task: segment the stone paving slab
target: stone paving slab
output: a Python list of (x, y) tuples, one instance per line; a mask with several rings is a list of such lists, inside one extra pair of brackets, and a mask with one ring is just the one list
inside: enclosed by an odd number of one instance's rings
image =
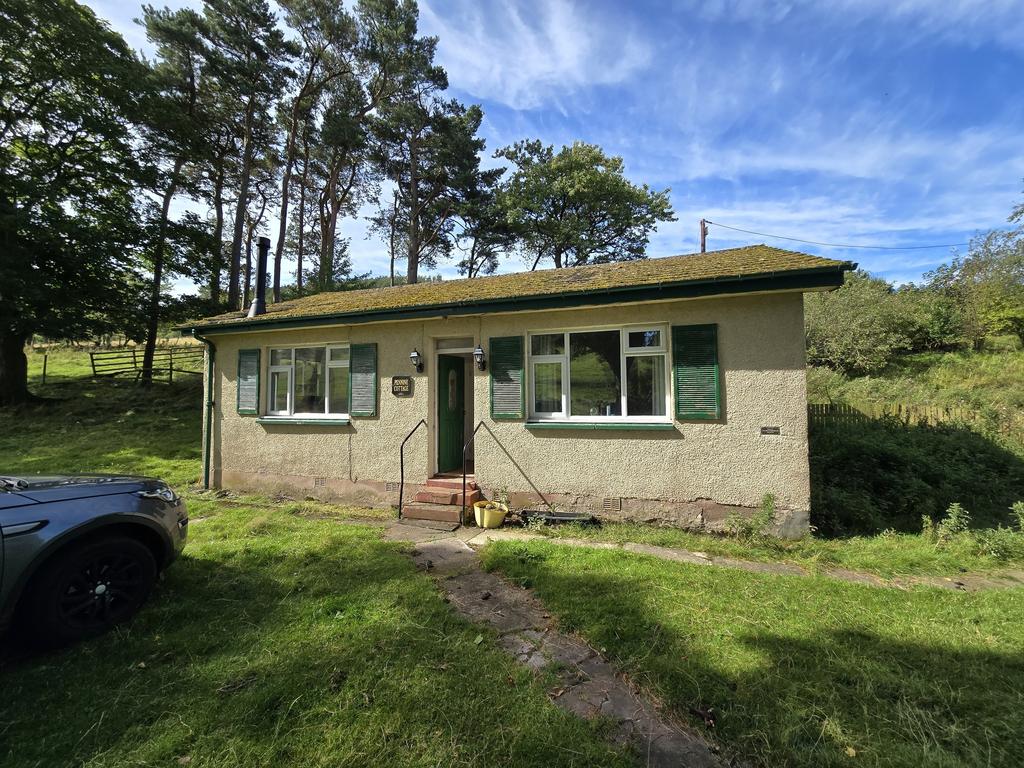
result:
[(584, 718), (607, 718), (614, 724), (613, 737), (616, 743), (628, 744), (640, 754), (648, 768), (723, 768), (726, 764), (716, 753), (716, 749), (699, 733), (663, 717), (653, 703), (635, 690), (623, 676), (582, 639), (558, 632), (544, 606), (532, 593), (480, 568), (477, 553), (462, 539), (451, 537), (417, 543), (412, 556), (418, 566), (438, 577), (438, 582), (453, 608), (472, 621), (489, 626), (498, 634), (497, 645), (533, 671), (551, 671), (559, 682), (548, 695), (556, 705)]

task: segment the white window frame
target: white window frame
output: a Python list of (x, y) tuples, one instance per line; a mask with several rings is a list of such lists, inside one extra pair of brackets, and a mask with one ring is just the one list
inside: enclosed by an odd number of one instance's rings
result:
[[(268, 417), (323, 419), (347, 418), (351, 396), (350, 391), (348, 401), (344, 403), (342, 409), (335, 412), (331, 410), (330, 377), (331, 369), (350, 369), (351, 357), (350, 343), (302, 343), (288, 346), (267, 346), (266, 351), (266, 358), (268, 362), (267, 379), (267, 398), (265, 410)], [(325, 404), (323, 412), (294, 412), (295, 358), (296, 349), (323, 348), (325, 353), (324, 386)], [(271, 406), (273, 402), (272, 373), (287, 373), (288, 381), (287, 410), (273, 410)], [(273, 351), (288, 350), (291, 355), (291, 363), (284, 365), (270, 365)], [(349, 352), (345, 360), (333, 361), (330, 353), (336, 349), (344, 349)]]
[[(617, 326), (599, 326), (532, 330), (528, 332), (526, 346), (529, 388), (528, 394), (529, 416), (530, 421), (579, 422), (587, 423), (598, 421), (602, 423), (626, 422), (633, 423), (671, 423), (671, 364), (668, 346), (668, 323), (649, 323)], [(618, 331), (620, 335), (620, 415), (610, 416), (570, 415), (571, 385), (570, 336), (575, 333), (598, 332), (602, 331)], [(661, 356), (664, 360), (664, 385), (665, 401), (663, 415), (628, 415), (628, 384), (626, 372), (626, 361), (628, 357), (642, 357)], [(561, 362), (562, 384), (561, 411), (548, 413), (535, 411), (535, 363)], [(532, 337), (554, 334), (563, 334), (563, 353), (559, 355), (532, 355)], [(629, 332), (660, 331), (660, 344), (655, 347), (628, 347)]]

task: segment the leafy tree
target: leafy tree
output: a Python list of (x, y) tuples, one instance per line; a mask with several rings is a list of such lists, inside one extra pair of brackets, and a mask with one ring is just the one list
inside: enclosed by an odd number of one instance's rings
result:
[(395, 185), (400, 217), (407, 225), (404, 241), (406, 246), (406, 276), (409, 283), (417, 282), (421, 266), (434, 267), (439, 259), (449, 255), (454, 244), (457, 214), (463, 207), (479, 171), (479, 154), (485, 144), (477, 135), (483, 112), (476, 106), (466, 107), (454, 100), (444, 101), (437, 96), (438, 84), (444, 80), (424, 80), (416, 83), (393, 103), (383, 106), (376, 127), (379, 163), (387, 178)]
[[(168, 261), (169, 237), (171, 233), (170, 204), (183, 188), (192, 187), (185, 165), (200, 160), (205, 152), (204, 137), (200, 127), (204, 121), (200, 109), (200, 86), (205, 50), (201, 35), (201, 16), (190, 9), (172, 11), (143, 6), (143, 22), (149, 39), (156, 47), (156, 59), (150, 67), (144, 103), (147, 107), (142, 151), (151, 179), (140, 206), (148, 243), (145, 253), (152, 275), (147, 306), (146, 337), (141, 378), (145, 384), (152, 380), (154, 355), (161, 316), (162, 289), (165, 276), (173, 272), (197, 274), (196, 266), (201, 260), (197, 254), (180, 247), (183, 243), (207, 242), (203, 232), (206, 224), (194, 216), (185, 217), (173, 227), (178, 238), (177, 261)], [(198, 231), (185, 232), (190, 226)]]
[(513, 249), (516, 242), (516, 233), (500, 203), (501, 177), (504, 172), (503, 168), (484, 170), (478, 168), (471, 177), (469, 186), (457, 211), (458, 229), (455, 242), (463, 256), (457, 266), (460, 273), (470, 278), (494, 273), (498, 266), (499, 258)]
[(240, 276), (246, 213), (248, 209), (253, 168), (264, 148), (259, 145), (260, 122), (269, 121), (279, 94), (284, 90), (291, 74), (288, 65), (292, 57), (298, 54), (297, 46), (286, 38), (266, 0), (204, 0), (204, 33), (208, 41), (208, 67), (227, 103), (238, 104), (238, 109), (233, 116), (240, 141), (240, 151), (237, 198), (235, 204), (229, 264), (228, 305), (235, 310), (240, 306)]
[(848, 374), (867, 374), (879, 371), (899, 352), (910, 348), (911, 342), (901, 315), (901, 308), (891, 285), (882, 279), (873, 277), (863, 270), (847, 274), (843, 287), (833, 292), (808, 294), (805, 299), (805, 319), (808, 358), (810, 362), (831, 367)]
[(127, 307), (139, 306), (138, 241), (133, 192), (141, 173), (131, 141), (145, 72), (123, 41), (87, 9), (70, 0), (7, 0), (0, 8), (0, 300), (0, 406), (29, 400), (24, 344), (34, 332), (66, 340), (110, 331)]
[(496, 155), (512, 162), (516, 166), (503, 192), (503, 203), (509, 220), (516, 228), (526, 251), (535, 257), (531, 269), (548, 260), (557, 268), (644, 258), (650, 234), (659, 222), (675, 220), (666, 190), (657, 193), (645, 185), (635, 185), (625, 178), (622, 158), (607, 156), (599, 146), (578, 142), (555, 153), (553, 148), (534, 140), (520, 142), (497, 151)]
[[(297, 88), (282, 111), (282, 123), (285, 130), (278, 233), (273, 262), (273, 301), (280, 301), (281, 267), (286, 245), (292, 175), (299, 156), (303, 136), (308, 135), (310, 123), (316, 119), (324, 92), (334, 81), (352, 74), (358, 37), (356, 21), (340, 4), (326, 0), (284, 0), (281, 4), (285, 11), (286, 20), (301, 42)], [(302, 267), (300, 263), (297, 271), (300, 287)]]
[[(1024, 227), (1011, 230), (993, 230), (973, 238), (966, 256), (957, 258), (926, 276), (932, 286), (955, 299), (965, 319), (965, 331), (977, 349), (988, 335), (1014, 334), (1024, 342)], [(1020, 219), (1011, 215), (1011, 223)]]

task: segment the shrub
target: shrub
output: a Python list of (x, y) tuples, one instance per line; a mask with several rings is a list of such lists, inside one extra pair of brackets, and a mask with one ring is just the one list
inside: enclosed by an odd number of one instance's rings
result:
[(762, 540), (767, 538), (770, 530), (774, 524), (775, 516), (775, 498), (773, 494), (767, 492), (763, 497), (760, 506), (752, 515), (746, 516), (733, 512), (726, 518), (726, 526), (730, 534), (747, 541)]
[(935, 529), (936, 536), (938, 543), (947, 543), (968, 531), (970, 523), (970, 513), (958, 502), (954, 502), (947, 508), (945, 516), (938, 524)]
[(1024, 534), (1007, 527), (999, 526), (994, 528), (979, 530), (973, 533), (977, 543), (979, 554), (991, 557), (1001, 561), (1018, 560), (1024, 559)]
[(911, 341), (906, 332), (898, 301), (890, 284), (863, 271), (859, 271), (847, 275), (845, 284), (837, 292), (809, 294), (805, 300), (805, 323), (807, 339), (808, 360), (814, 364), (825, 365), (848, 374), (872, 373), (881, 370), (897, 353), (911, 348)]
[(936, 520), (955, 500), (972, 510), (979, 526), (991, 526), (1009, 521), (1008, 509), (1024, 487), (1024, 460), (985, 437), (958, 425), (907, 425), (892, 416), (849, 423), (833, 422), (815, 423), (810, 431), (811, 522), (822, 535), (873, 534), (890, 527), (902, 532), (918, 532), (922, 514)]
[(1016, 501), (1011, 507), (1011, 512), (1016, 522), (1019, 531), (1024, 532), (1024, 501)]

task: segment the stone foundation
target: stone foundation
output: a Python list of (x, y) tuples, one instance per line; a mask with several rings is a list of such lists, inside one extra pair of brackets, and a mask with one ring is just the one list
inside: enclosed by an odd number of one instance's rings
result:
[[(668, 526), (703, 532), (718, 533), (727, 531), (727, 520), (734, 514), (749, 518), (758, 510), (754, 507), (722, 504), (709, 499), (675, 500), (630, 498), (608, 499), (581, 495), (550, 493), (541, 498), (535, 492), (511, 492), (510, 503), (511, 508), (546, 510), (544, 502), (560, 510), (590, 514), (604, 520)], [(269, 493), (277, 493), (368, 507), (396, 506), (398, 502), (398, 482), (354, 481), (339, 478), (232, 471), (223, 470), (215, 474), (215, 487)], [(797, 539), (807, 535), (810, 531), (808, 510), (776, 507), (774, 526), (770, 532), (781, 539)], [(405, 500), (412, 500), (416, 493), (425, 488), (424, 484), (405, 482)], [(493, 498), (494, 489), (482, 488), (485, 498)]]

